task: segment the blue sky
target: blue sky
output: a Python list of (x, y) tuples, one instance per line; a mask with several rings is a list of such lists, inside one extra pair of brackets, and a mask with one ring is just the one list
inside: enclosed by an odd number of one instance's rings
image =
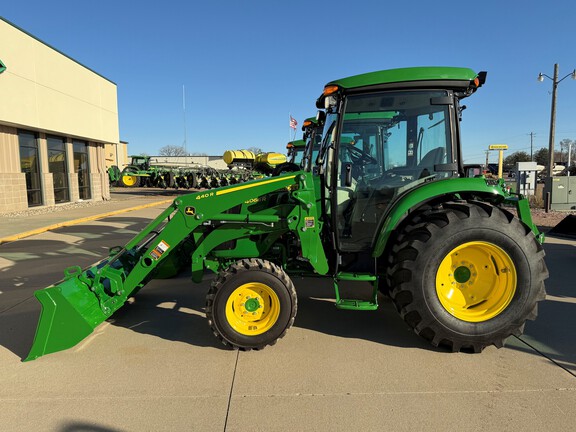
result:
[[(290, 137), (289, 112), (299, 121), (316, 113), (315, 101), (327, 81), (370, 71), (410, 66), (459, 66), (488, 71), (487, 84), (468, 100), (462, 127), (465, 163), (483, 162), (488, 144), (505, 143), (513, 150), (530, 151), (530, 132), (535, 132), (534, 149), (548, 146), (552, 81), (537, 82), (538, 72), (553, 76), (554, 63), (560, 64), (560, 78), (576, 68), (576, 47), (574, 43), (576, 4), (569, 0), (551, 2), (527, 1), (440, 2), (344, 1), (317, 2), (294, 0), (287, 2), (253, 0), (208, 2), (103, 0), (91, 2), (78, 1), (6, 2), (0, 13), (6, 19), (118, 84), (120, 140), (129, 141), (129, 152), (155, 155), (164, 145), (183, 145), (186, 125), (188, 151), (220, 155), (226, 150), (257, 146), (267, 151), (283, 151)], [(565, 138), (576, 139), (576, 82), (567, 77), (558, 87), (556, 143)], [(183, 85), (186, 90), (186, 114), (182, 106)]]

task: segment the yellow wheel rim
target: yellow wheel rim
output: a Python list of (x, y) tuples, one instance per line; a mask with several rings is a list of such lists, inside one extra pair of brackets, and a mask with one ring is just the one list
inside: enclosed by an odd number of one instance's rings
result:
[(278, 297), (272, 288), (262, 283), (251, 282), (243, 285), (235, 289), (228, 299), (226, 305), (226, 318), (229, 324), (234, 330), (243, 335), (252, 336), (259, 335), (271, 329), (278, 319), (280, 312), (280, 302)]
[(122, 181), (126, 186), (133, 186), (135, 185), (137, 181), (137, 177), (135, 176), (128, 175), (124, 175), (123, 174)]
[(517, 283), (517, 274), (513, 261), (505, 251), (496, 245), (485, 242), (468, 242), (455, 248), (447, 254), (440, 264), (436, 277), (436, 292), (443, 307), (451, 314), (458, 319), (469, 322), (483, 322), (495, 317), (505, 310), (515, 295)]

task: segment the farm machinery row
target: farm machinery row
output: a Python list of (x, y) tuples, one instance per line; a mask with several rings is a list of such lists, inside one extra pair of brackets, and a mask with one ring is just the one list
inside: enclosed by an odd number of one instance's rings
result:
[(247, 150), (229, 150), (224, 153), (223, 159), (227, 166), (226, 170), (198, 164), (154, 163), (150, 156), (131, 156), (131, 162), (121, 170), (115, 165), (108, 169), (110, 184), (127, 188), (144, 187), (187, 189), (209, 189), (237, 184), (271, 175), (276, 167), (286, 162), (286, 156), (278, 153), (263, 153), (257, 155)]

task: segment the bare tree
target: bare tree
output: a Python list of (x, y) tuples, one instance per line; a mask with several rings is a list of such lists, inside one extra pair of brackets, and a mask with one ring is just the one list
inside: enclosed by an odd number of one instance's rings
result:
[(184, 148), (185, 147), (179, 146), (171, 145), (167, 145), (162, 147), (159, 149), (159, 155), (162, 156), (186, 156), (186, 152)]
[(261, 148), (257, 147), (250, 147), (246, 150), (253, 152), (256, 156), (257, 155), (264, 152), (263, 151)]
[(570, 157), (571, 163), (574, 162), (574, 157), (576, 153), (576, 142), (575, 140), (567, 139), (563, 139), (560, 143), (561, 152), (562, 154), (561, 158), (562, 162), (567, 162), (568, 158), (568, 152), (571, 151), (571, 153)]

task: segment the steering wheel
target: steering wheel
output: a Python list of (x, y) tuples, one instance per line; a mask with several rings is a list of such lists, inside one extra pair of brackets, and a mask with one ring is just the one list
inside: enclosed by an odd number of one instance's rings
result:
[(272, 173), (272, 176), (278, 176), (283, 173), (288, 172), (293, 172), (300, 171), (301, 169), (299, 165), (290, 162), (286, 162), (284, 163), (279, 165), (275, 167)]
[(354, 164), (358, 163), (367, 164), (376, 164), (379, 162), (369, 154), (352, 145), (347, 145), (346, 148), (349, 153), (351, 159)]

